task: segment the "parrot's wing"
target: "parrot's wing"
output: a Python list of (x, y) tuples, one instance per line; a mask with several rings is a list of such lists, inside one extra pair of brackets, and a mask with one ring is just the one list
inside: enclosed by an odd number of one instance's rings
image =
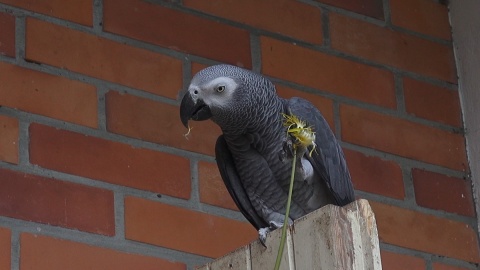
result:
[(268, 225), (256, 212), (253, 207), (251, 202), (248, 197), (238, 175), (231, 153), (222, 134), (217, 140), (215, 149), (217, 165), (219, 169), (222, 178), (227, 189), (240, 211), (257, 230), (261, 228), (268, 227)]
[(288, 105), (289, 113), (296, 116), (311, 126), (312, 126), (316, 136), (315, 142), (316, 148), (310, 157), (308, 151), (305, 155), (312, 165), (314, 169), (320, 176), (327, 186), (336, 204), (342, 206), (354, 201), (354, 193), (350, 175), (346, 163), (343, 152), (328, 124), (316, 107), (305, 99), (295, 97), (288, 100)]

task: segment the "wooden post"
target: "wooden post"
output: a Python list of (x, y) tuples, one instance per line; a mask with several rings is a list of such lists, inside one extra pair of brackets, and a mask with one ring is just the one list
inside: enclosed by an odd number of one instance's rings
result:
[[(288, 230), (287, 241), (282, 260), (281, 270), (308, 270), (312, 269), (319, 270), (330, 270), (334, 269), (351, 270), (382, 270), (381, 263), (378, 235), (375, 218), (368, 201), (361, 199), (343, 207), (328, 205), (295, 221), (293, 226)], [(227, 269), (250, 270), (258, 270), (273, 269), (280, 241), (281, 229), (277, 229), (269, 234), (267, 238), (267, 248), (263, 247), (258, 240), (238, 249), (231, 253), (199, 268), (199, 270), (222, 270)]]

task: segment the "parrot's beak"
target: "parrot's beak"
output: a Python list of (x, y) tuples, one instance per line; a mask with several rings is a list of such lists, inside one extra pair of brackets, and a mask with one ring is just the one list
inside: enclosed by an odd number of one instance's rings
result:
[(211, 111), (209, 107), (200, 99), (194, 100), (190, 92), (186, 92), (181, 102), (180, 109), (180, 117), (182, 122), (184, 126), (188, 128), (188, 121), (191, 119), (195, 121), (199, 121), (206, 120), (212, 117)]

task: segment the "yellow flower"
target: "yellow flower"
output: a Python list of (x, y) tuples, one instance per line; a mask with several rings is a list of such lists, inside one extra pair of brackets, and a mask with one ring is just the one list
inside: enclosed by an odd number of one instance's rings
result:
[(282, 113), (283, 117), (285, 118), (284, 125), (287, 129), (288, 134), (295, 138), (294, 147), (304, 147), (306, 148), (312, 146), (312, 148), (309, 153), (310, 157), (312, 153), (316, 148), (315, 139), (315, 133), (312, 129), (312, 127), (308, 125), (305, 121), (300, 120), (297, 116), (284, 114)]

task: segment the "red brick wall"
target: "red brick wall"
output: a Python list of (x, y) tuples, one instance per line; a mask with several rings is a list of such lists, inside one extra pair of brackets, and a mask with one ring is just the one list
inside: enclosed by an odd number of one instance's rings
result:
[(433, 270), (476, 269), (480, 259), (474, 208), (466, 158), (454, 60), (447, 7), (433, 0), (296, 1), (290, 0), (207, 1), (195, 0), (170, 1), (114, 0), (44, 0), (0, 0), (0, 269), (189, 269), (222, 255), (256, 238), (256, 232), (242, 217), (227, 194), (214, 163), (213, 152), (219, 129), (210, 122), (195, 123), (188, 141), (182, 136), (186, 132), (178, 117), (179, 93), (196, 71), (208, 65), (224, 62), (258, 70), (273, 79), (283, 97), (302, 96), (319, 106), (344, 148), (358, 196), (369, 199), (376, 214), (381, 244), (384, 269), (424, 269)]

